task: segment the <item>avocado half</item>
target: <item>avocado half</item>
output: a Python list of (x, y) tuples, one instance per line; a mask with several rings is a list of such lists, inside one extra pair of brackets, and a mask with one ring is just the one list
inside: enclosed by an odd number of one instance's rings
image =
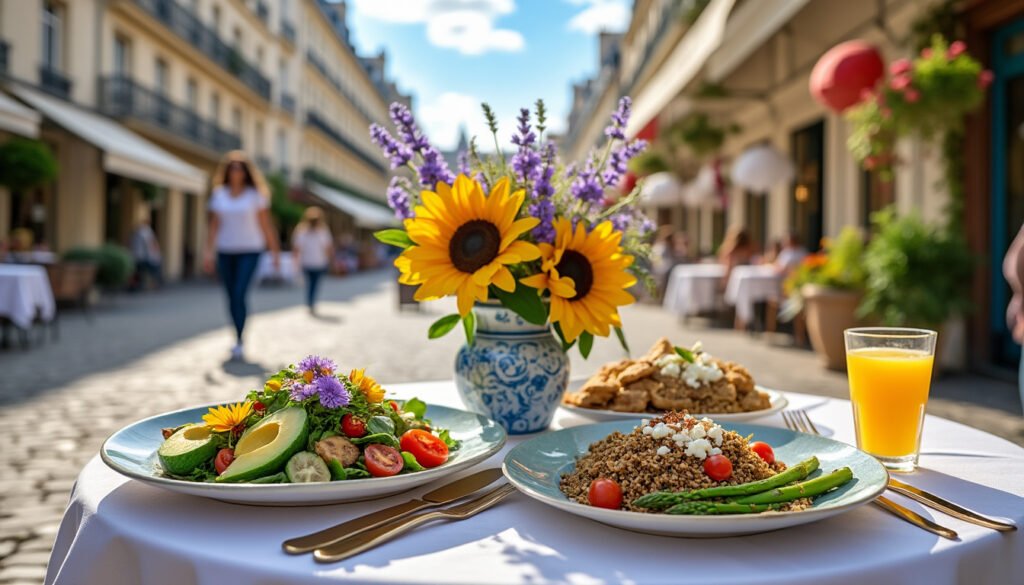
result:
[(301, 407), (289, 407), (273, 413), (250, 428), (239, 440), (235, 447), (233, 461), (215, 481), (227, 483), (248, 481), (279, 472), (293, 454), (305, 448), (308, 435), (308, 418), (305, 409)]
[(202, 424), (190, 424), (183, 427), (169, 437), (162, 443), (157, 452), (161, 464), (166, 472), (176, 475), (186, 475), (213, 457), (218, 449), (214, 437), (207, 426)]

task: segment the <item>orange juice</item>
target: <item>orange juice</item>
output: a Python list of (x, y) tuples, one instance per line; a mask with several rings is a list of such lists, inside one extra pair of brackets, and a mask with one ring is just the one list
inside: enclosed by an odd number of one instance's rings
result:
[(923, 415), (929, 392), (933, 360), (931, 352), (892, 348), (864, 348), (847, 351), (848, 376), (857, 432), (858, 446), (870, 454), (883, 457), (902, 457), (917, 453)]

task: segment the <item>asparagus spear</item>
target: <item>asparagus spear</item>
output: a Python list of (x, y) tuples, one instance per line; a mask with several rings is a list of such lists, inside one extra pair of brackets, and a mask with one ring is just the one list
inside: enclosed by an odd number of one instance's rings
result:
[(853, 477), (850, 467), (844, 467), (816, 478), (791, 485), (781, 487), (734, 500), (737, 504), (766, 504), (786, 502), (800, 498), (811, 497), (822, 494), (832, 489), (840, 486), (850, 481)]
[(819, 467), (819, 460), (813, 456), (809, 459), (801, 462), (776, 475), (758, 481), (735, 485), (718, 486), (685, 492), (656, 492), (642, 496), (633, 501), (634, 506), (660, 510), (687, 501), (723, 497), (746, 496), (759, 493), (797, 481), (802, 480)]
[(761, 504), (740, 504), (733, 502), (687, 501), (674, 505), (666, 510), (667, 514), (684, 515), (711, 515), (734, 514), (760, 513), (781, 508), (784, 504), (779, 503)]

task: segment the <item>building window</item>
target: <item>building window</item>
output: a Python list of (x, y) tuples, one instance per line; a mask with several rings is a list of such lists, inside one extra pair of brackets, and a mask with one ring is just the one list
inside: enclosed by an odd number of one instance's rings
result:
[[(254, 128), (254, 144), (257, 157), (261, 157), (264, 155), (263, 128), (262, 122), (257, 121)], [(263, 169), (264, 171), (268, 171), (270, 169)]]
[(114, 72), (117, 77), (126, 78), (131, 77), (131, 48), (129, 40), (125, 37), (120, 35), (115, 35), (114, 40), (113, 52), (114, 62)]
[(242, 127), (242, 113), (240, 108), (236, 106), (232, 111), (232, 126), (235, 132), (241, 133)]
[(871, 229), (871, 215), (876, 212), (887, 207), (895, 202), (894, 183), (881, 180), (877, 174), (864, 169), (861, 174), (862, 208), (862, 225), (869, 234)]
[(235, 27), (233, 30), (233, 36), (232, 34), (233, 42), (233, 46), (236, 51), (241, 52), (242, 48), (242, 44), (243, 37), (241, 28)]
[(61, 70), (62, 61), (63, 19), (63, 11), (61, 6), (55, 2), (47, 1), (43, 4), (42, 27), (42, 59), (44, 67), (51, 70)]
[(819, 121), (797, 131), (791, 135), (792, 156), (796, 171), (792, 192), (790, 227), (807, 249), (813, 251), (819, 250), (821, 239), (824, 234), (824, 121)]
[(155, 88), (157, 93), (164, 96), (167, 92), (168, 82), (168, 65), (165, 59), (157, 57), (155, 61)]
[(215, 91), (211, 93), (210, 100), (210, 114), (211, 118), (215, 123), (219, 123), (220, 117), (220, 98), (218, 93)]
[(212, 9), (212, 27), (215, 33), (220, 34), (221, 22), (221, 11), (219, 5), (214, 5)]
[(198, 107), (198, 85), (196, 79), (192, 77), (188, 77), (186, 84), (186, 102), (189, 109), (194, 113)]
[(288, 167), (287, 135), (284, 129), (279, 129), (276, 136), (275, 157), (278, 163), (282, 167)]

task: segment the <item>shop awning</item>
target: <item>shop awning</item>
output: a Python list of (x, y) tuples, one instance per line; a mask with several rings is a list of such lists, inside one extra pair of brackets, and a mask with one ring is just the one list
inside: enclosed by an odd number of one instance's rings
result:
[(34, 138), (38, 136), (38, 129), (41, 117), (38, 113), (14, 100), (5, 94), (0, 93), (0, 129), (24, 136)]
[(746, 2), (733, 13), (726, 27), (724, 39), (716, 51), (707, 59), (706, 68), (707, 79), (712, 82), (720, 82), (789, 21), (810, 0), (759, 0), (755, 2)]
[(311, 193), (332, 207), (352, 217), (358, 227), (371, 229), (382, 228), (397, 225), (398, 221), (391, 210), (382, 205), (373, 203), (346, 192), (317, 183), (311, 182), (308, 186)]
[(30, 105), (46, 118), (70, 132), (91, 143), (103, 152), (103, 167), (109, 172), (126, 177), (196, 194), (204, 193), (208, 187), (208, 177), (205, 172), (191, 165), (121, 125), (103, 116), (57, 98), (23, 86), (12, 86), (10, 91)]
[(633, 136), (670, 103), (695, 77), (707, 60), (722, 42), (729, 14), (736, 0), (711, 0), (692, 27), (688, 30), (647, 84), (633, 98), (633, 112), (627, 128), (627, 135)]

